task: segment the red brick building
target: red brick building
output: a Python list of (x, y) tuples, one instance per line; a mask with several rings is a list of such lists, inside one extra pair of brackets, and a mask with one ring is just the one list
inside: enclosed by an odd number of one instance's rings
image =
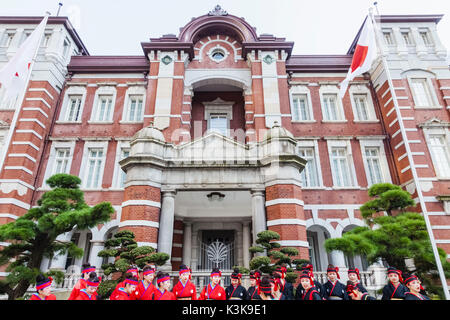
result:
[[(245, 20), (216, 8), (182, 26), (178, 35), (167, 35), (142, 42), (143, 54), (136, 56), (91, 56), (67, 18), (51, 16), (22, 106), (2, 104), (0, 112), (3, 157), (0, 178), (0, 223), (7, 223), (24, 214), (48, 188), (44, 181), (53, 174), (63, 172), (80, 176), (88, 205), (110, 200), (116, 211), (110, 222), (87, 231), (75, 230), (61, 238), (74, 241), (85, 250), (85, 256), (79, 260), (64, 256), (42, 262), (42, 267), (63, 269), (89, 261), (99, 267), (103, 260), (96, 255), (105, 240), (120, 229), (132, 230), (140, 244), (150, 245), (172, 256), (168, 267), (176, 270), (182, 261), (196, 270), (211, 270), (211, 249), (224, 250), (214, 259), (224, 270), (236, 265), (249, 266), (249, 250), (258, 232), (268, 229), (280, 233), (282, 246), (297, 247), (302, 258), (310, 258), (317, 270), (325, 270), (328, 262), (344, 268), (352, 264), (366, 271), (369, 267), (362, 257), (349, 258), (338, 252), (326, 253), (322, 242), (364, 224), (358, 208), (368, 200), (367, 189), (373, 183), (392, 182), (405, 188), (429, 217), (437, 245), (450, 254), (450, 73), (444, 48), (436, 31), (441, 15), (377, 16), (399, 107), (397, 112), (382, 64), (377, 59), (368, 75), (353, 80), (343, 100), (338, 97), (339, 84), (347, 73), (358, 34), (347, 53), (339, 55), (292, 55), (294, 43), (268, 34), (260, 34)], [(40, 22), (41, 17), (0, 17), (0, 68), (15, 51), (26, 33)], [(18, 115), (13, 126), (15, 111)]]

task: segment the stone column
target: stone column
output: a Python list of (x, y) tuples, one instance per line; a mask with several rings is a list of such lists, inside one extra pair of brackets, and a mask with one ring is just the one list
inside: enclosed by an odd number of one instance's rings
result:
[(266, 222), (265, 201), (264, 190), (254, 189), (256, 190), (251, 190), (252, 200), (252, 211), (253, 233), (253, 244), (257, 238), (257, 234), (262, 231), (265, 231), (267, 228)]
[(242, 230), (243, 236), (242, 246), (243, 250), (243, 265), (245, 268), (249, 268), (250, 255), (249, 251), (251, 238), (250, 240), (250, 222), (246, 221), (244, 221), (242, 226), (243, 228), (243, 232)]
[[(174, 216), (175, 201), (175, 197), (176, 191), (172, 190), (168, 191), (162, 191), (162, 200), (161, 209), (159, 230), (158, 235), (158, 252), (168, 253), (171, 257), (173, 238)], [(171, 270), (171, 263), (169, 259), (162, 268)]]
[(427, 49), (423, 40), (419, 33), (418, 28), (413, 26), (411, 26), (411, 34), (413, 38), (414, 42), (416, 46), (416, 52), (420, 59), (427, 55)]
[(184, 235), (183, 244), (183, 256), (182, 263), (186, 264), (188, 267), (192, 268), (191, 263), (192, 242), (192, 223), (187, 221), (184, 221), (184, 228), (183, 237)]
[(198, 239), (198, 231), (194, 230), (192, 232), (192, 238), (191, 243), (192, 247), (191, 256), (191, 269), (193, 270), (197, 270), (198, 260), (198, 250), (199, 246)]
[(102, 264), (103, 258), (98, 256), (99, 252), (104, 249), (104, 243), (103, 241), (95, 240), (91, 240), (91, 249), (90, 253), (89, 262), (92, 266), (94, 266), (98, 269), (100, 269)]
[(399, 27), (394, 27), (392, 28), (393, 32), (393, 36), (394, 36), (397, 47), (397, 52), (400, 57), (405, 58), (408, 54), (408, 50), (405, 44)]
[(237, 252), (237, 265), (239, 266), (243, 266), (243, 245), (242, 247), (243, 241), (243, 234), (242, 227), (240, 230), (236, 230), (236, 239), (235, 243), (237, 243), (238, 244), (236, 254)]

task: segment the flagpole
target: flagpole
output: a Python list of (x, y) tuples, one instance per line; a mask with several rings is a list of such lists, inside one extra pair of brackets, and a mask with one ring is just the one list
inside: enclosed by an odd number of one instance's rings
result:
[(435, 260), (446, 299), (446, 300), (450, 300), (450, 295), (445, 275), (440, 258), (430, 222), (419, 179), (414, 163), (413, 156), (408, 141), (406, 132), (399, 107), (390, 71), (388, 65), (384, 48), (382, 43), (378, 37), (378, 30), (376, 22), (373, 15), (373, 8), (369, 8), (369, 13), (374, 29), (375, 39), (380, 50), (382, 62), (386, 75), (393, 102), (401, 133), (408, 159), (410, 163), (410, 167), (421, 207), (422, 207), (423, 216), (425, 221), (427, 230), (430, 240)]
[[(42, 39), (42, 35), (46, 33), (43, 31), (39, 39), (39, 44), (36, 49), (33, 56), (27, 75), (24, 88), (18, 100), (17, 99), (14, 106), (15, 110), (14, 114), (4, 145), (2, 149), (0, 160), (0, 174), (3, 170), (3, 167), (9, 147), (17, 122), (21, 107), (27, 91), (29, 82), (34, 65), (40, 46)], [(48, 17), (50, 16), (50, 12), (47, 11), (44, 17), (46, 26), (47, 25)], [(45, 30), (45, 26), (44, 26), (43, 30)]]

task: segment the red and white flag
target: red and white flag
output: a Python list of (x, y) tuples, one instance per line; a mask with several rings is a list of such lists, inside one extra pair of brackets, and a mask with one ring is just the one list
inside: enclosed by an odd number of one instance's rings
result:
[(375, 58), (377, 54), (377, 49), (373, 24), (371, 22), (368, 16), (364, 24), (354, 52), (352, 62), (346, 78), (341, 82), (340, 89), (340, 94), (341, 100), (343, 97), (347, 89), (349, 82), (353, 80), (356, 77), (370, 70), (372, 63)]
[(5, 95), (7, 101), (11, 99), (16, 98), (19, 93), (25, 90), (26, 83), (32, 62), (39, 47), (48, 19), (48, 15), (46, 15), (37, 27), (27, 38), (19, 48), (16, 53), (11, 59), (0, 71), (0, 81), (2, 88), (6, 90)]

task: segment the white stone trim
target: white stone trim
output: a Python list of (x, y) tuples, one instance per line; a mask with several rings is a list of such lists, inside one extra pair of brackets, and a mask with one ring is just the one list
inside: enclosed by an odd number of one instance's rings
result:
[[(112, 122), (114, 118), (116, 99), (117, 91), (115, 86), (113, 85), (108, 85), (107, 84), (99, 86), (95, 93), (92, 108), (91, 114), (90, 118), (88, 122), (95, 123), (107, 123)], [(108, 95), (112, 96), (111, 107), (112, 107), (111, 111), (110, 118), (106, 119), (107, 120), (101, 121), (97, 120), (97, 117), (99, 109), (99, 96), (101, 95)]]
[(28, 210), (31, 208), (30, 204), (23, 202), (14, 198), (0, 198), (0, 204), (12, 204), (22, 208)]
[[(351, 104), (354, 118), (355, 122), (358, 121), (378, 121), (373, 103), (373, 99), (371, 93), (369, 89), (366, 85), (360, 84), (354, 84), (350, 86), (349, 91)], [(356, 106), (354, 100), (354, 95), (358, 95), (358, 94), (362, 95), (366, 95), (367, 110), (368, 114), (368, 119), (366, 120), (358, 119), (357, 114)]]
[(7, 170), (21, 170), (31, 175), (33, 175), (33, 172), (27, 168), (22, 166), (5, 166), (4, 169)]
[(304, 201), (299, 199), (291, 198), (278, 198), (280, 199), (269, 200), (271, 201), (266, 201), (265, 204), (266, 207), (279, 204), (294, 204), (302, 206), (304, 206)]
[(297, 225), (306, 226), (306, 222), (305, 220), (297, 219), (277, 219), (273, 220), (268, 220), (267, 222), (267, 226), (282, 225)]
[(43, 138), (42, 136), (35, 131), (30, 129), (19, 129), (15, 131), (17, 132), (15, 133), (31, 133), (35, 135), (37, 137), (42, 140)]
[(297, 120), (292, 119), (293, 122), (315, 122), (313, 111), (312, 103), (311, 94), (310, 90), (307, 85), (294, 85), (290, 88), (289, 93), (289, 98), (291, 114), (291, 118), (294, 113), (293, 110), (294, 106), (293, 99), (294, 95), (306, 95), (306, 97), (308, 105), (310, 119), (305, 120), (295, 119)]
[(381, 174), (384, 182), (392, 183), (392, 181), (385, 151), (384, 144), (382, 140), (366, 140), (360, 139), (361, 152), (365, 171), (368, 184), (368, 188), (374, 183), (370, 181), (370, 177), (365, 151), (365, 147), (377, 147), (379, 150), (379, 157), (381, 169)]
[(44, 105), (45, 105), (50, 109), (51, 109), (51, 105), (44, 99), (39, 97), (37, 98), (27, 98), (24, 100), (29, 101), (40, 101), (44, 103)]
[(44, 177), (42, 186), (40, 187), (47, 187), (45, 181), (49, 178), (54, 174), (57, 173), (54, 171), (55, 167), (56, 149), (63, 148), (68, 148), (70, 149), (69, 154), (69, 160), (67, 165), (68, 171), (69, 172), (64, 172), (68, 174), (69, 174), (73, 158), (76, 141), (74, 140), (70, 140), (72, 141), (52, 141), (50, 152)]
[(146, 220), (128, 220), (120, 222), (118, 226), (119, 228), (129, 226), (141, 226), (150, 227), (159, 228), (159, 222), (150, 221)]
[[(123, 107), (122, 115), (120, 123), (142, 123), (144, 118), (146, 102), (146, 91), (144, 86), (133, 86), (128, 88), (125, 94), (125, 97)], [(141, 95), (143, 100), (142, 113), (141, 118), (142, 116), (142, 121), (135, 121), (137, 120), (131, 121), (127, 120), (127, 118), (129, 110), (130, 96), (134, 96), (132, 95)]]
[(9, 213), (0, 213), (0, 218), (10, 218), (16, 220), (20, 217)]
[(12, 153), (8, 154), (8, 157), (24, 157), (35, 163), (36, 163), (36, 159), (25, 153)]
[(282, 246), (290, 246), (301, 247), (305, 247), (309, 248), (309, 244), (307, 241), (293, 240), (281, 240), (277, 241), (273, 241), (278, 243)]
[(39, 151), (39, 147), (38, 147), (32, 143), (28, 141), (13, 141), (12, 144), (15, 145), (28, 145), (35, 149), (35, 150)]
[(122, 208), (128, 206), (150, 206), (154, 207), (161, 208), (161, 204), (162, 203), (148, 200), (128, 200), (123, 202), (122, 203)]
[(18, 122), (35, 122), (44, 129), (46, 128), (44, 124), (37, 119), (35, 118), (23, 118), (18, 120), (20, 121)]
[(37, 111), (39, 112), (47, 118), (48, 118), (48, 114), (44, 112), (41, 108), (35, 107), (24, 107), (23, 110), (26, 111)]
[[(57, 123), (81, 123), (81, 121), (83, 114), (87, 91), (86, 87), (82, 85), (72, 85), (68, 87), (68, 88), (65, 92), (63, 102), (58, 119)], [(67, 109), (69, 106), (69, 95), (80, 95), (82, 96), (80, 104), (80, 119), (77, 121), (67, 121)], [(85, 78), (88, 78), (87, 74)]]

